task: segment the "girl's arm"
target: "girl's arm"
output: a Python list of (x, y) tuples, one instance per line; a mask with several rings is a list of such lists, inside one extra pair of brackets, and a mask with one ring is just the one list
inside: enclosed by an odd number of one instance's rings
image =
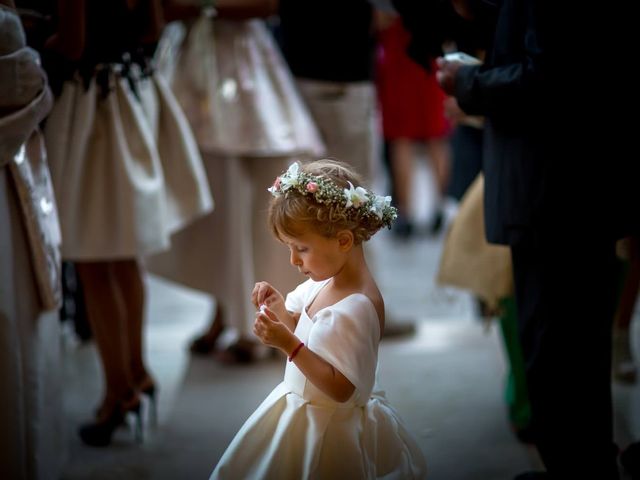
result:
[(319, 389), (335, 401), (344, 402), (350, 398), (355, 390), (355, 386), (340, 372), (322, 358), (304, 346), (298, 349), (301, 342), (284, 323), (279, 320), (277, 315), (271, 310), (267, 308), (263, 313), (258, 312), (254, 326), (254, 332), (261, 340), (265, 344), (279, 349), (291, 359), (291, 354), (295, 355), (292, 360), (305, 376)]
[[(305, 346), (298, 350), (292, 360), (309, 381), (324, 393), (337, 402), (344, 402), (350, 399), (356, 387), (340, 372), (334, 367)], [(293, 336), (293, 340), (288, 346), (288, 350), (283, 350), (289, 358), (294, 351), (301, 343), (297, 337)]]

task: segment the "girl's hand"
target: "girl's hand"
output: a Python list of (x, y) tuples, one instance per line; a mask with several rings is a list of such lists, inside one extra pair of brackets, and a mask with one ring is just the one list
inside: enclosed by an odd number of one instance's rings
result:
[(265, 307), (262, 311), (256, 312), (256, 318), (253, 330), (254, 334), (260, 339), (263, 344), (279, 349), (288, 355), (299, 343), (296, 338), (286, 325), (280, 321), (277, 315), (271, 310)]
[(283, 295), (267, 282), (257, 282), (254, 287), (251, 298), (252, 302), (258, 310), (263, 303), (273, 311), (280, 317), (287, 314)]
[(259, 282), (256, 283), (252, 292), (252, 302), (258, 311), (263, 304), (273, 312), (274, 312), (280, 322), (284, 323), (287, 328), (293, 332), (295, 329), (297, 322), (297, 317), (293, 315), (286, 309), (284, 297), (281, 293), (266, 282)]

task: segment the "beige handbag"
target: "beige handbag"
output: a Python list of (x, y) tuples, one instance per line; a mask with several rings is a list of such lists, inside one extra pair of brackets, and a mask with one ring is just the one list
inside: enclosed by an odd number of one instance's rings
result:
[(437, 278), (439, 284), (452, 286), (469, 290), (486, 302), (489, 308), (495, 308), (502, 298), (513, 295), (513, 284), (511, 260), (509, 247), (490, 244), (485, 240), (483, 203), (484, 185), (483, 175), (479, 174), (462, 199), (458, 213), (447, 234), (442, 253)]

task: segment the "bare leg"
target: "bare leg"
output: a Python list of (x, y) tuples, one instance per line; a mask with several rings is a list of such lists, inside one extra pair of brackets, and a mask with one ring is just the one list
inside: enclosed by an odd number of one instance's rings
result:
[(126, 314), (124, 302), (112, 270), (112, 262), (82, 262), (76, 264), (85, 292), (86, 304), (88, 316), (99, 353), (106, 383), (103, 404), (99, 412), (100, 417), (107, 415), (117, 406), (119, 402), (128, 401), (135, 396), (135, 388), (132, 376), (126, 325)]
[(438, 189), (439, 197), (442, 198), (446, 192), (449, 180), (450, 170), (450, 153), (449, 142), (447, 138), (442, 138), (438, 139), (432, 139), (426, 143), (426, 149), (433, 166)]
[(391, 141), (391, 164), (394, 178), (396, 197), (396, 203), (399, 210), (405, 217), (409, 211), (411, 195), (412, 176), (414, 172), (414, 148), (412, 140), (406, 139), (398, 139)]
[(440, 231), (444, 219), (441, 202), (445, 195), (449, 180), (450, 168), (450, 152), (448, 139), (443, 138), (439, 139), (433, 139), (427, 142), (426, 148), (434, 170), (438, 191), (438, 198), (435, 212), (430, 229), (434, 234)]
[(140, 268), (136, 260), (125, 260), (112, 263), (113, 275), (124, 305), (130, 369), (134, 383), (139, 389), (154, 384), (145, 365), (143, 351), (143, 330), (145, 310), (145, 289)]
[(398, 209), (398, 218), (393, 226), (393, 231), (399, 238), (407, 238), (413, 233), (413, 225), (410, 218), (411, 208), (411, 202), (412, 178), (414, 167), (414, 146), (412, 140), (406, 139), (397, 139), (389, 142), (389, 157), (394, 185), (395, 203)]

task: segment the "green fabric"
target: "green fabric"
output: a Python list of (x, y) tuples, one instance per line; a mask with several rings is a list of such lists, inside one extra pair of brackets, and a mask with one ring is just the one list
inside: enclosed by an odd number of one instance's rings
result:
[(512, 424), (516, 429), (524, 428), (529, 425), (531, 418), (531, 412), (526, 381), (524, 360), (518, 333), (516, 302), (514, 297), (506, 297), (500, 301), (501, 313), (499, 320), (508, 361), (509, 370), (506, 383), (505, 394), (505, 400), (509, 410), (509, 417)]

